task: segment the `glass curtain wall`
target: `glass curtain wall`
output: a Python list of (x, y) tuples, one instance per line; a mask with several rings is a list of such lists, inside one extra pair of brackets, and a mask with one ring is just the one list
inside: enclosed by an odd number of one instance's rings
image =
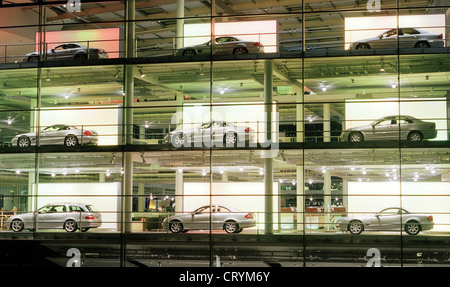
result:
[[(49, 229), (105, 234), (129, 234), (169, 239), (181, 245), (198, 234), (197, 252), (188, 249), (168, 249), (185, 263), (194, 260), (206, 265), (237, 266), (236, 255), (252, 267), (274, 259), (283, 266), (322, 266), (328, 258), (350, 264), (361, 264), (369, 245), (384, 254), (388, 265), (416, 264), (421, 248), (416, 246), (416, 238), (449, 236), (448, 149), (449, 132), (447, 6), (419, 0), (412, 8), (407, 1), (389, 1), (351, 4), (346, 1), (267, 1), (258, 4), (251, 1), (177, 1), (114, 1), (81, 3), (83, 9), (47, 2), (42, 7), (19, 3), (1, 9), (2, 15), (16, 15), (15, 22), (0, 21), (0, 33), (12, 36), (0, 44), (0, 99), (2, 183), (0, 202), (2, 209), (2, 231), (11, 232), (13, 224), (7, 219), (39, 211), (28, 224), (16, 222), (16, 231), (25, 236), (49, 233)], [(271, 238), (283, 245), (283, 240), (298, 241), (284, 253), (268, 256), (253, 248), (231, 251), (227, 247), (227, 241)], [(91, 221), (101, 219), (101, 225), (86, 225), (85, 220), (75, 219), (75, 231), (61, 219), (40, 221), (39, 215), (59, 215), (70, 212)], [(115, 258), (136, 259), (133, 244)], [(381, 237), (391, 244), (386, 248), (374, 245), (374, 237)], [(138, 253), (147, 265), (156, 264), (148, 253)], [(159, 257), (165, 248), (149, 243), (144, 248), (152, 248)], [(359, 239), (364, 243), (348, 254), (348, 249)], [(332, 238), (330, 245), (323, 244), (324, 237)], [(42, 210), (49, 202), (59, 204)]]

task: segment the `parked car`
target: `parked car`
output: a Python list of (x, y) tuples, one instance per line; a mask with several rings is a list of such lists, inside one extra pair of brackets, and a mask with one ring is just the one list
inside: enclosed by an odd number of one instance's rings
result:
[(342, 231), (348, 231), (352, 234), (357, 235), (366, 230), (403, 230), (410, 235), (416, 235), (421, 231), (431, 230), (434, 226), (433, 217), (432, 215), (410, 213), (410, 212), (404, 209), (395, 207), (391, 207), (382, 210), (378, 213), (368, 216), (343, 217), (337, 220), (337, 227)]
[[(79, 144), (91, 144), (95, 145), (98, 143), (98, 139), (97, 132), (93, 130), (89, 129), (84, 129), (82, 130), (72, 126), (60, 124), (56, 124), (45, 128), (41, 130), (40, 135), (39, 141), (40, 145), (64, 145), (70, 147), (75, 146)], [(11, 142), (12, 146), (23, 147), (27, 147), (36, 145), (37, 141), (37, 132), (33, 132), (29, 133), (19, 134), (13, 138)]]
[(212, 230), (224, 230), (228, 233), (239, 233), (245, 228), (256, 226), (256, 222), (253, 214), (248, 212), (242, 212), (226, 205), (218, 204), (210, 205), (203, 206), (190, 213), (167, 217), (163, 222), (163, 228), (168, 228), (173, 233), (186, 232), (189, 230), (200, 230), (204, 229), (209, 230), (211, 221)]
[(190, 144), (201, 143), (206, 145), (210, 143), (210, 141), (218, 146), (223, 146), (227, 147), (234, 146), (240, 142), (248, 142), (253, 140), (254, 135), (253, 130), (249, 127), (236, 126), (234, 124), (223, 121), (213, 121), (204, 123), (193, 128), (183, 129), (176, 129), (169, 133), (168, 137), (166, 138), (166, 142), (170, 142), (175, 147), (179, 147), (183, 146), (186, 147)]
[[(221, 55), (226, 54), (236, 54), (259, 53), (264, 53), (264, 46), (260, 42), (248, 41), (243, 40), (236, 37), (228, 36), (224, 36), (215, 38), (213, 54)], [(177, 50), (176, 55), (194, 55), (211, 54), (211, 41), (207, 42), (202, 44), (184, 47)]]
[(101, 226), (101, 215), (92, 205), (77, 203), (51, 203), (40, 208), (35, 212), (26, 213), (9, 217), (6, 222), (6, 226), (11, 230), (15, 232), (20, 232), (25, 229), (33, 230), (37, 229), (63, 229), (68, 232), (74, 232), (79, 229), (84, 232), (92, 228), (97, 228)]
[(396, 140), (421, 141), (424, 139), (431, 139), (437, 136), (436, 124), (433, 122), (426, 122), (407, 115), (401, 115), (399, 116), (388, 116), (377, 120), (368, 125), (347, 129), (343, 131), (340, 137), (340, 141), (360, 142), (368, 140)]
[(395, 29), (391, 29), (382, 33), (376, 37), (361, 40), (351, 43), (350, 48), (358, 50), (365, 49), (390, 48), (411, 48), (444, 47), (443, 34), (431, 33), (423, 29), (409, 28), (398, 28), (398, 32), (396, 28)]
[[(108, 54), (104, 49), (94, 48), (89, 48), (81, 44), (75, 43), (64, 43), (48, 50), (45, 55), (45, 60), (51, 61), (52, 60), (78, 60), (95, 59), (99, 59), (108, 58)], [(22, 62), (35, 62), (39, 61), (41, 56), (39, 52), (33, 52), (27, 54), (22, 58)]]

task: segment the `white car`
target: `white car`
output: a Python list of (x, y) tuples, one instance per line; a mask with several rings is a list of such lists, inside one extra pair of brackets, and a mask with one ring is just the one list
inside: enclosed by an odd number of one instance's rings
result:
[(342, 231), (348, 231), (352, 234), (357, 235), (366, 230), (403, 230), (410, 235), (416, 235), (421, 231), (430, 230), (434, 227), (433, 216), (428, 214), (415, 214), (401, 208), (394, 207), (392, 208), (387, 208), (373, 215), (359, 215), (351, 217), (342, 217), (337, 220), (337, 227)]
[(74, 232), (79, 229), (84, 232), (92, 228), (97, 228), (101, 226), (101, 215), (92, 205), (79, 203), (51, 203), (40, 208), (35, 212), (26, 213), (12, 216), (7, 219), (6, 226), (11, 230), (15, 232), (20, 232), (25, 229), (34, 230), (37, 228), (42, 229), (62, 229), (68, 232)]
[(214, 121), (210, 122), (204, 123), (195, 127), (186, 129), (176, 129), (170, 133), (166, 140), (166, 141), (171, 143), (175, 147), (186, 147), (207, 146), (211, 143), (218, 147), (234, 147), (239, 143), (243, 143), (252, 141), (254, 136), (253, 131), (250, 127), (245, 127), (239, 126), (223, 121)]
[[(98, 141), (98, 137), (97, 132), (93, 130), (83, 129), (79, 129), (74, 126), (67, 125), (63, 124), (58, 124), (49, 126), (41, 130), (39, 134), (39, 145), (63, 145), (69, 147), (75, 146), (79, 144), (86, 145), (97, 145)], [(38, 138), (37, 132), (32, 132), (30, 133), (19, 134), (14, 137), (11, 142), (12, 146), (16, 146), (21, 148), (25, 148), (30, 146), (34, 146), (37, 144)]]
[[(220, 37), (216, 37), (212, 47), (211, 46), (211, 41), (202, 44), (184, 47), (178, 50), (176, 54), (185, 56), (202, 55), (209, 55), (211, 52), (216, 55), (233, 54), (263, 53), (264, 53), (264, 46), (260, 42), (250, 41), (243, 40), (239, 38), (230, 36), (224, 36)], [(213, 48), (213, 51), (210, 50)]]
[(397, 29), (391, 29), (382, 33), (376, 37), (361, 40), (354, 42), (350, 45), (350, 49), (355, 50), (386, 48), (397, 48), (397, 43), (399, 48), (416, 48), (439, 47), (444, 47), (443, 34), (431, 33), (423, 29), (409, 28), (401, 28)]
[(173, 233), (186, 232), (189, 230), (208, 230), (210, 227), (215, 230), (224, 230), (228, 233), (239, 233), (245, 228), (256, 226), (256, 221), (254, 215), (248, 212), (242, 212), (226, 205), (216, 204), (201, 207), (190, 213), (177, 215), (166, 218), (163, 222), (163, 228), (168, 228)]

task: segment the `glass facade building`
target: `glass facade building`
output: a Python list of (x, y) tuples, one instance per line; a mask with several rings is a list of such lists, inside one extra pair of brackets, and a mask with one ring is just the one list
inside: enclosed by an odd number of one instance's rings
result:
[[(14, 248), (19, 241), (34, 244), (30, 255), (50, 265), (69, 266), (74, 255), (81, 256), (82, 266), (366, 266), (376, 250), (381, 266), (448, 266), (450, 230), (450, 103), (449, 99), (450, 51), (449, 2), (444, 0), (327, 1), (305, 0), (215, 0), (43, 1), (13, 0), (0, 2), (0, 202), (1, 212), (0, 241)], [(19, 264), (16, 257), (1, 256), (2, 264)]]

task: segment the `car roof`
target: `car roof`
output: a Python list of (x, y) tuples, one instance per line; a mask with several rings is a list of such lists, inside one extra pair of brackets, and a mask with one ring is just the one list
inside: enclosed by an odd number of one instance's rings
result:
[(85, 206), (90, 204), (79, 203), (69, 202), (56, 202), (52, 203), (49, 203), (43, 206), (47, 206), (62, 205), (74, 205)]
[(226, 208), (230, 210), (231, 211), (235, 212), (239, 212), (239, 210), (237, 210), (237, 209), (227, 205), (223, 204), (219, 204), (213, 203), (215, 204), (208, 205), (204, 205), (196, 209), (204, 208), (212, 206), (218, 206)]

